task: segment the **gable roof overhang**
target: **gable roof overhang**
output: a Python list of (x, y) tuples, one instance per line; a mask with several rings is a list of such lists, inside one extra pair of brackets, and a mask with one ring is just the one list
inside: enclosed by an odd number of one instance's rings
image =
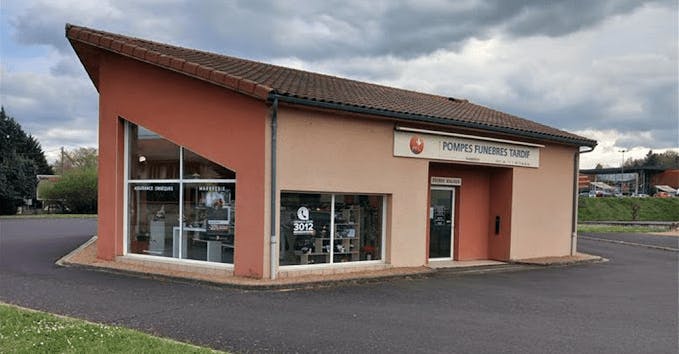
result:
[(67, 24), (66, 35), (95, 86), (99, 88), (98, 68), (102, 51), (120, 55), (216, 85), (267, 102), (279, 101), (287, 104), (373, 116), (400, 121), (486, 131), (500, 134), (577, 146), (595, 147), (598, 142), (580, 136), (469, 102), (465, 100), (427, 94), (367, 83), (267, 64), (174, 46)]

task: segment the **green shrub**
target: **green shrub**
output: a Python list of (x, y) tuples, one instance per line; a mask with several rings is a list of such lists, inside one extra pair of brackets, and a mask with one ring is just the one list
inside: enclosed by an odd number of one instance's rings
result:
[(51, 185), (46, 185), (44, 190), (41, 191), (47, 199), (56, 200), (60, 200), (69, 213), (87, 214), (92, 213), (97, 213), (97, 168), (89, 167), (87, 168), (80, 168), (69, 170), (62, 176), (60, 180)]

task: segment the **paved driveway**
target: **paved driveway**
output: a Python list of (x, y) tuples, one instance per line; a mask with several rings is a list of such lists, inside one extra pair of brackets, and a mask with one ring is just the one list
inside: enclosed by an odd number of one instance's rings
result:
[(88, 238), (95, 228), (93, 220), (30, 220), (14, 221), (0, 220), (0, 301), (96, 321), (122, 325), (202, 345), (238, 351), (267, 352), (387, 352), (447, 353), (451, 352), (616, 353), (677, 353), (677, 275), (678, 253), (581, 239), (580, 249), (612, 259), (607, 263), (481, 275), (439, 276), (429, 278), (285, 292), (235, 290), (141, 278), (70, 268), (57, 268), (52, 262)]

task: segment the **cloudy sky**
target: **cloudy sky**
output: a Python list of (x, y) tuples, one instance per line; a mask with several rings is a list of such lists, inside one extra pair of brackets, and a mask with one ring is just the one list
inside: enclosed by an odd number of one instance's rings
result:
[(70, 23), (163, 42), (366, 81), (461, 98), (599, 140), (596, 151), (582, 156), (582, 167), (591, 168), (599, 162), (608, 166), (620, 166), (622, 149), (629, 150), (625, 157), (641, 157), (651, 149), (660, 152), (670, 148), (679, 151), (678, 74), (679, 28), (677, 1), (605, 0), (536, 1), (512, 0), (295, 1), (161, 0), (0, 0), (0, 104), (40, 141), (52, 160), (60, 147), (97, 146), (97, 93), (64, 36), (64, 24)]

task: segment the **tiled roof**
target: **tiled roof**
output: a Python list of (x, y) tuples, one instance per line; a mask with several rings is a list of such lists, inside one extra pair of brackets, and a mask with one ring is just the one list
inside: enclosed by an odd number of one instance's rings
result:
[(264, 100), (270, 99), (272, 93), (285, 98), (295, 98), (297, 103), (306, 102), (322, 103), (329, 108), (365, 113), (416, 121), (434, 121), (439, 124), (485, 129), (514, 135), (562, 142), (578, 145), (595, 146), (596, 141), (515, 116), (462, 100), (379, 85), (284, 67), (170, 45), (72, 25), (66, 25), (66, 36), (78, 52), (78, 44), (85, 44), (184, 74)]

